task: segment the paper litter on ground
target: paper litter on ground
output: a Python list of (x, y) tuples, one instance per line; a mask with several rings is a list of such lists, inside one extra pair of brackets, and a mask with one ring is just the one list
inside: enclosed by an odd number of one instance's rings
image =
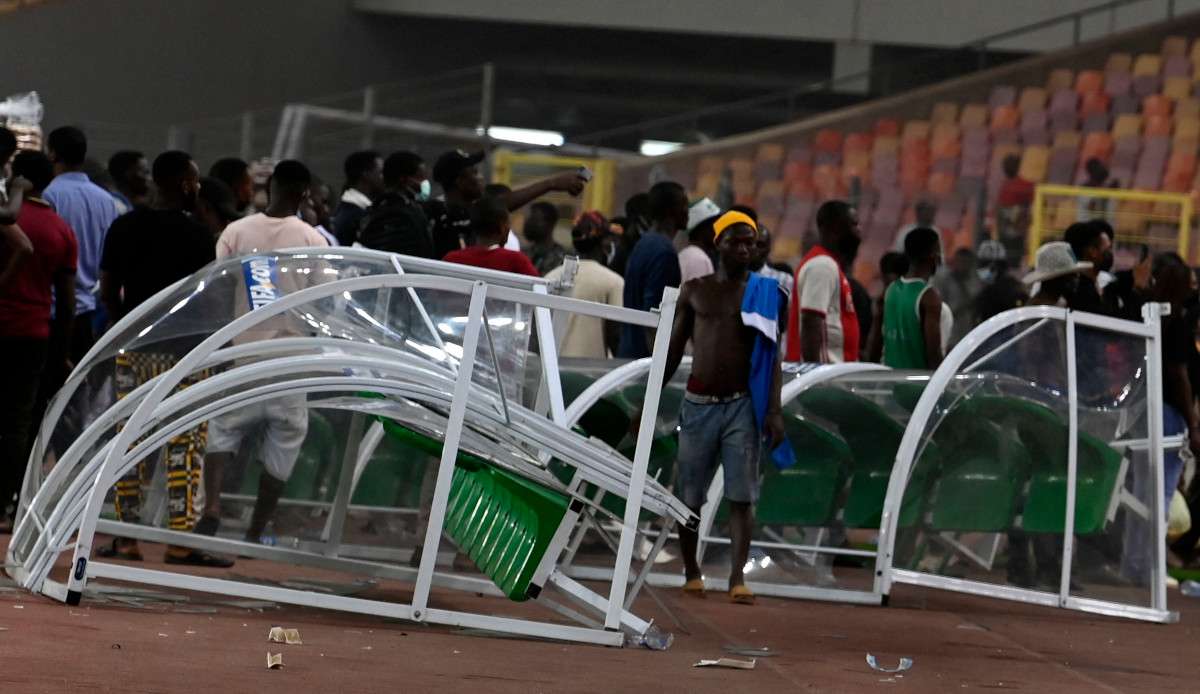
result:
[(282, 657), (282, 653), (274, 654), (267, 652), (267, 669), (279, 669), (283, 667)]
[(703, 659), (695, 663), (693, 667), (722, 667), (738, 669), (754, 669), (756, 663), (756, 659), (744, 660), (729, 658), (720, 658), (718, 659)]
[(274, 626), (269, 630), (268, 639), (270, 642), (283, 643), (290, 645), (302, 645), (298, 629), (287, 629), (278, 626)]

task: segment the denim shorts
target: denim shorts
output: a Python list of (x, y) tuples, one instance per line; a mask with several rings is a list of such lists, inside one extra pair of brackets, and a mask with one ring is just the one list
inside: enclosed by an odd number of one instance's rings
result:
[(702, 404), (683, 398), (679, 419), (678, 476), (674, 492), (688, 506), (697, 510), (705, 502), (708, 490), (719, 464), (724, 472), (724, 497), (732, 502), (755, 503), (759, 497), (758, 466), (761, 444), (753, 412), (752, 400), (748, 396), (725, 402)]

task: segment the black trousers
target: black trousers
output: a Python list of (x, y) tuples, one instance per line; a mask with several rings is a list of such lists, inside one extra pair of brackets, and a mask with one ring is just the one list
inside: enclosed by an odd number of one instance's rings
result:
[(48, 341), (43, 338), (0, 338), (0, 373), (3, 379), (5, 394), (0, 399), (0, 514), (7, 517), (9, 506), (19, 492), (23, 481), (32, 439), (33, 414), (46, 358)]

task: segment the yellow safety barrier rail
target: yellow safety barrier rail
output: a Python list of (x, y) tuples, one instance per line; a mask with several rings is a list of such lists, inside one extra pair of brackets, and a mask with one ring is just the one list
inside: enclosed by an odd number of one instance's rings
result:
[(1044, 242), (1061, 239), (1066, 228), (1074, 222), (1097, 218), (1107, 219), (1116, 233), (1114, 241), (1118, 247), (1147, 246), (1153, 251), (1176, 251), (1190, 264), (1196, 264), (1199, 249), (1194, 248), (1190, 236), (1193, 212), (1192, 197), (1185, 194), (1047, 184), (1036, 185), (1027, 240), (1027, 258), (1032, 259), (1038, 247)]

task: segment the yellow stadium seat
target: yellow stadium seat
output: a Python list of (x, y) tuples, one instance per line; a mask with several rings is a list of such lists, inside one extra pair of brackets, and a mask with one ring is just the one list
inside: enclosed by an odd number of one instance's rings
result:
[(933, 124), (948, 123), (954, 123), (958, 117), (958, 104), (951, 102), (940, 102), (935, 104), (932, 110), (930, 120)]
[(698, 177), (703, 177), (707, 175), (715, 174), (719, 176), (725, 166), (725, 161), (723, 157), (710, 155), (701, 158), (699, 162), (697, 171)]
[(1062, 89), (1072, 89), (1075, 77), (1072, 70), (1064, 68), (1060, 68), (1051, 71), (1046, 84), (1046, 91), (1051, 94), (1056, 91)]
[(1130, 54), (1126, 53), (1114, 53), (1109, 55), (1105, 67), (1105, 72), (1129, 72), (1132, 67), (1132, 58)]
[(876, 154), (883, 152), (896, 152), (899, 148), (899, 141), (897, 137), (893, 136), (878, 136), (873, 140), (872, 151)]
[(910, 120), (905, 123), (903, 127), (901, 140), (906, 141), (917, 139), (929, 138), (930, 124), (928, 121), (916, 120)]
[(1174, 112), (1174, 118), (1177, 120), (1187, 118), (1200, 116), (1200, 99), (1193, 97), (1182, 98), (1176, 101)]
[(1019, 176), (1030, 182), (1039, 183), (1044, 181), (1049, 157), (1047, 148), (1039, 145), (1033, 145), (1025, 148), (1021, 161)]
[(1162, 91), (1162, 96), (1175, 100), (1181, 100), (1190, 97), (1191, 93), (1192, 83), (1191, 79), (1187, 77), (1178, 76), (1166, 78)]
[(961, 113), (959, 123), (963, 128), (986, 127), (988, 120), (988, 108), (986, 104), (975, 103), (971, 103), (964, 106)]
[(1112, 136), (1114, 140), (1120, 139), (1122, 137), (1139, 135), (1141, 130), (1141, 116), (1137, 114), (1123, 114), (1118, 116), (1112, 128)]
[(1081, 136), (1078, 130), (1065, 130), (1056, 133), (1053, 142), (1053, 148), (1066, 148), (1079, 147), (1081, 140)]
[(1175, 121), (1174, 136), (1177, 140), (1192, 139), (1197, 139), (1200, 135), (1200, 118), (1194, 116), (1184, 118), (1180, 118)]
[(1133, 76), (1154, 75), (1158, 75), (1161, 71), (1161, 57), (1157, 54), (1140, 54), (1134, 62), (1133, 71)]
[(1045, 110), (1047, 98), (1045, 89), (1038, 87), (1026, 87), (1021, 91), (1018, 103), (1018, 110), (1022, 113)]

